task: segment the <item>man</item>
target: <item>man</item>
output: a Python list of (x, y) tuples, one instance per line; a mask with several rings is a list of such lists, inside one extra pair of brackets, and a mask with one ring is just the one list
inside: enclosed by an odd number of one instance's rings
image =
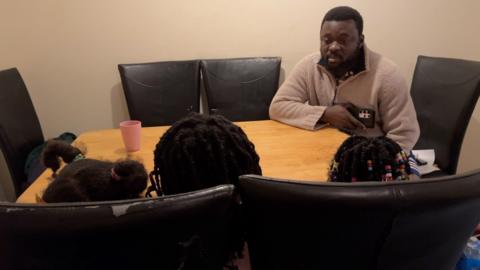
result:
[(343, 6), (334, 8), (327, 12), (321, 24), (320, 37), (321, 44), (319, 52), (307, 56), (296, 65), (287, 79), (279, 89), (272, 101), (269, 112), (272, 119), (297, 127), (313, 130), (329, 124), (340, 129), (347, 130), (355, 134), (371, 137), (384, 135), (394, 140), (408, 153), (416, 143), (420, 133), (415, 111), (406, 82), (398, 68), (393, 62), (367, 48), (364, 41), (363, 28), (363, 20), (360, 14), (353, 8)]

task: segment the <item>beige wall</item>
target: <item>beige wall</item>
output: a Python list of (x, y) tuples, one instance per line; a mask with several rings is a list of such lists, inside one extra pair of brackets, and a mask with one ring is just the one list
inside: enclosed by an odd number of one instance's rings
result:
[[(364, 16), (366, 41), (370, 47), (386, 55), (399, 64), (407, 79), (411, 79), (416, 58), (419, 54), (480, 60), (480, 43), (478, 14), (480, 0), (424, 0), (420, 1), (404, 0), (321, 1), (317, 0), (187, 0), (181, 1), (169, 0), (0, 0), (0, 69), (18, 67), (28, 87), (40, 119), (45, 135), (50, 137), (66, 130), (78, 133), (91, 129), (110, 128), (128, 116), (116, 64), (126, 63), (185, 59), (260, 56), (282, 56), (283, 67), (287, 75), (297, 61), (303, 56), (318, 49), (318, 35), (320, 22), (325, 12), (336, 5), (347, 4), (357, 8)], [(473, 154), (480, 151), (480, 113), (477, 107), (476, 116), (470, 125), (460, 165), (461, 170), (478, 167)]]

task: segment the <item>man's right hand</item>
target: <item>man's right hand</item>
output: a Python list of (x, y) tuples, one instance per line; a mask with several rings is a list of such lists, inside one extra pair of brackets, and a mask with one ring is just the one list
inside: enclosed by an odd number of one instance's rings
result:
[(349, 112), (345, 106), (349, 105), (334, 105), (326, 108), (322, 117), (320, 120), (340, 129), (354, 130), (357, 129), (366, 129), (365, 125), (358, 120)]

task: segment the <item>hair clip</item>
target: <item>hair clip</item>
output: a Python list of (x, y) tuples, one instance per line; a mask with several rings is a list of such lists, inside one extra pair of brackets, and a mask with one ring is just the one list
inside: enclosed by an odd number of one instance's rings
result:
[(112, 168), (111, 171), (111, 178), (117, 181), (120, 181), (121, 180), (120, 176), (118, 176), (114, 170), (114, 168)]

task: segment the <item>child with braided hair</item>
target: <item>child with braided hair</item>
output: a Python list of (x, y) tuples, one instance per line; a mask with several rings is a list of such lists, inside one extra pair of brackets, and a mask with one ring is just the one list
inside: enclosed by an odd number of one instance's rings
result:
[[(259, 157), (254, 146), (242, 129), (221, 115), (212, 115), (192, 114), (173, 124), (161, 138), (154, 152), (154, 168), (150, 175), (151, 186), (148, 191), (155, 191), (159, 195), (163, 194), (167, 195), (192, 191), (224, 184), (238, 185), (238, 176), (245, 174), (254, 174), (261, 175), (262, 171), (259, 162)], [(228, 257), (225, 262), (227, 268), (234, 269), (239, 266), (243, 269), (249, 269), (248, 251), (244, 253), (244, 230), (241, 220), (233, 220), (232, 225), (232, 237), (229, 241)], [(237, 219), (240, 215), (234, 215)]]
[(380, 181), (406, 180), (410, 179), (411, 170), (408, 156), (396, 142), (386, 137), (367, 138), (362, 136), (352, 136), (343, 142), (337, 151), (331, 163), (328, 177), (329, 181), (336, 182)]
[[(53, 171), (53, 180), (46, 189), (41, 199), (46, 203), (69, 202), (96, 201), (117, 200), (135, 198), (141, 197), (141, 193), (145, 190), (148, 180), (148, 175), (142, 163), (132, 160), (123, 160), (116, 162), (111, 162), (85, 158), (84, 154), (78, 148), (74, 147), (69, 144), (62, 141), (50, 140), (46, 146), (42, 153), (42, 160), (44, 165)], [(58, 174), (57, 172), (61, 164), (62, 159), (66, 164)]]
[(220, 115), (213, 115), (191, 114), (172, 125), (161, 138), (154, 152), (154, 168), (150, 175), (153, 189), (162, 194), (173, 194), (197, 190), (223, 184), (237, 184), (239, 176), (245, 174), (254, 174), (261, 175), (262, 173), (259, 163), (259, 157), (252, 142), (248, 138), (241, 128)]

